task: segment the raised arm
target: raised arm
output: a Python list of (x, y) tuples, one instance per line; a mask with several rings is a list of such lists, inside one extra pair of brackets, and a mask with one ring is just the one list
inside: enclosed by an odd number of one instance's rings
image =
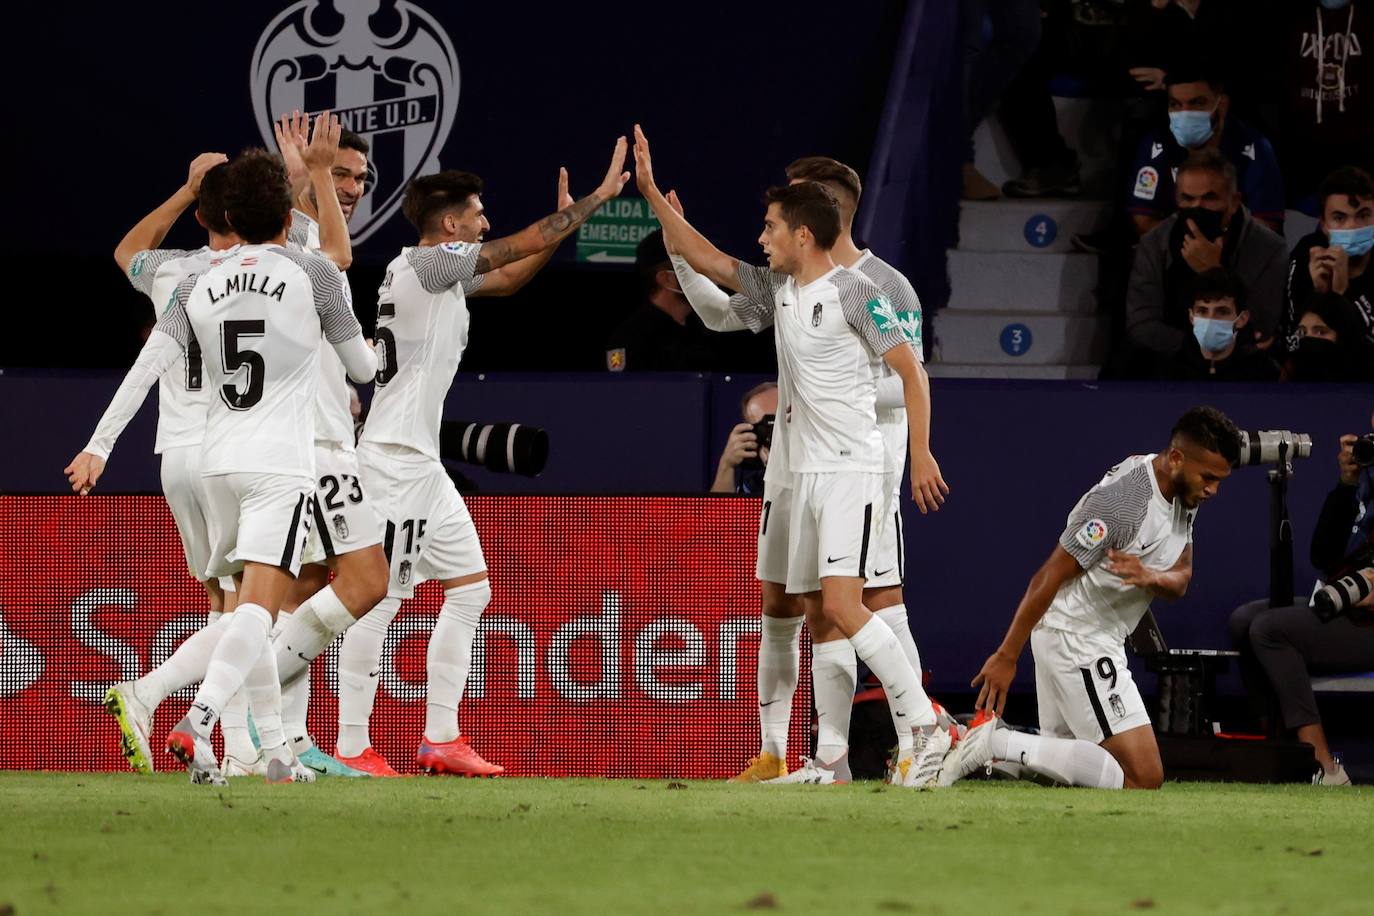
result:
[(169, 198), (141, 220), (125, 235), (115, 249), (114, 257), (121, 270), (127, 273), (135, 256), (141, 251), (158, 248), (182, 212), (196, 203), (201, 181), (206, 173), (212, 168), (228, 160), (223, 153), (203, 153), (195, 158), (190, 166), (186, 183)]
[(315, 193), (320, 240), (320, 251), (341, 270), (346, 270), (352, 262), (351, 239), (334, 184), (332, 169), (341, 133), (341, 125), (337, 117), (325, 111), (316, 117), (310, 142), (300, 153), (307, 172), (309, 185)]
[(648, 141), (638, 123), (635, 128), (635, 159), (637, 187), (656, 214), (663, 229), (666, 246), (676, 251), (696, 270), (714, 282), (737, 292), (742, 291), (739, 278), (739, 260), (720, 251), (690, 225), (682, 214), (676, 211), (655, 184)]
[[(491, 297), (512, 295), (528, 283), (549, 261), (557, 249), (559, 242), (554, 242), (535, 254), (481, 275), (480, 285), (468, 293), (468, 297)], [(557, 212), (565, 211), (575, 204), (568, 190), (569, 180), (566, 168), (559, 167)]]
[(298, 109), (289, 115), (283, 114), (278, 121), (274, 123), (274, 132), (280, 154), (287, 169), (292, 201), (299, 201), (303, 199), (310, 182), (309, 172), (304, 161), (303, 154), (308, 144), (309, 120), (308, 115), (303, 115)]

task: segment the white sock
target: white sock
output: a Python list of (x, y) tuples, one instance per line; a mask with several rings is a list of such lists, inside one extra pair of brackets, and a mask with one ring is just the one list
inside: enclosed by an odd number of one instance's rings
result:
[(856, 685), (856, 657), (853, 647), (847, 639), (813, 644), (812, 673), (814, 699), (818, 724), (816, 759), (823, 766), (831, 768), (838, 762), (844, 763), (847, 770), (848, 737)]
[(208, 738), (224, 706), (232, 695), (241, 688), (267, 646), (272, 617), (265, 608), (254, 604), (243, 604), (219, 623), (225, 625), (208, 663), (203, 681), (191, 707), (199, 714), (188, 714), (193, 727), (202, 736)]
[(219, 641), (232, 620), (233, 615), (226, 615), (189, 636), (166, 661), (134, 682), (133, 687), (135, 697), (152, 711), (174, 692), (204, 679), (210, 660)]
[(757, 684), (758, 709), (762, 752), (772, 754), (784, 760), (787, 754), (788, 736), (793, 701), (799, 678), (800, 634), (804, 617), (774, 617), (763, 615), (761, 623), (761, 635), (758, 653)]
[(381, 656), (388, 627), (401, 607), (401, 599), (388, 596), (345, 633), (340, 649), (338, 666), (339, 686), (337, 755), (354, 758), (370, 747), (369, 722), (375, 701)]
[[(898, 742), (899, 757), (909, 756), (913, 747), (913, 728), (934, 723), (933, 713), (916, 676), (891, 629), (878, 618), (872, 617), (850, 640), (857, 656), (865, 662), (881, 682), (887, 697)], [(919, 702), (924, 697), (929, 722), (918, 721)]]
[(908, 613), (903, 603), (879, 610), (874, 614), (892, 630), (915, 674), (919, 694), (913, 705), (917, 708), (914, 727), (921, 727), (936, 723), (936, 717), (930, 700), (923, 687), (923, 671), (918, 650), (910, 629)]
[(308, 711), (311, 694), (311, 673), (309, 667), (289, 684), (281, 686), (281, 696), (284, 733), (298, 753), (308, 749), (311, 743), (308, 730)]
[(275, 655), (270, 649), (261, 653), (256, 663), (247, 675), (244, 686), (251, 707), (261, 749), (270, 759), (275, 751), (285, 744), (282, 722), (282, 697)]
[(309, 667), (310, 662), (326, 649), (336, 637), (354, 624), (355, 619), (338, 597), (331, 586), (325, 586), (299, 606), (285, 621), (279, 620), (279, 628), (273, 640), (278, 670), (283, 684), (289, 684)]
[(248, 698), (246, 689), (242, 688), (235, 692), (223, 708), (219, 723), (223, 739), (225, 754), (249, 763), (257, 757), (258, 750), (253, 744), (248, 727)]
[(472, 646), (483, 609), (489, 604), (492, 595), (489, 580), (482, 581), (448, 590), (428, 645), (427, 660), (428, 688), (424, 737), (431, 742), (441, 743), (456, 740), (459, 736), (458, 710), (469, 672)]
[(995, 757), (1013, 762), (1064, 785), (1095, 788), (1120, 789), (1124, 783), (1124, 773), (1119, 763), (1102, 747), (1085, 740), (1030, 734), (1009, 729), (998, 729), (991, 738), (991, 750)]

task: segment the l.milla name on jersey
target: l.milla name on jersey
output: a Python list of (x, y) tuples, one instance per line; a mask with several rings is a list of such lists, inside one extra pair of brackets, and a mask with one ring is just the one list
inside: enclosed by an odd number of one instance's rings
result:
[(256, 273), (242, 273), (231, 276), (227, 279), (224, 286), (224, 292), (217, 296), (213, 290), (207, 290), (211, 303), (215, 303), (233, 294), (244, 293), (257, 293), (282, 301), (286, 285), (284, 281), (280, 281), (269, 291), (270, 275), (263, 275), (260, 280)]

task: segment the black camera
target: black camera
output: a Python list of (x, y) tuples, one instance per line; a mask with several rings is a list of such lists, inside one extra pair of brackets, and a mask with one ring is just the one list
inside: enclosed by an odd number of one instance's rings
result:
[(1374, 432), (1358, 437), (1352, 446), (1353, 457), (1357, 465), (1361, 467), (1369, 467), (1374, 466)]
[[(753, 424), (752, 429), (757, 441), (757, 446), (760, 451), (764, 448), (771, 448), (775, 419), (775, 414), (767, 414), (758, 422)], [(741, 470), (761, 470), (765, 467), (761, 454), (743, 459), (739, 466)]]
[(441, 424), (440, 437), (440, 454), (444, 459), (483, 466), (492, 471), (502, 473), (513, 473), (529, 477), (538, 476), (545, 468), (549, 453), (549, 436), (545, 430), (516, 423), (483, 424), (470, 421), (446, 421)]
[(1262, 430), (1260, 431), (1241, 431), (1240, 466), (1267, 464), (1277, 464), (1281, 462), (1290, 462), (1294, 459), (1311, 457), (1312, 441), (1309, 435), (1283, 430)]

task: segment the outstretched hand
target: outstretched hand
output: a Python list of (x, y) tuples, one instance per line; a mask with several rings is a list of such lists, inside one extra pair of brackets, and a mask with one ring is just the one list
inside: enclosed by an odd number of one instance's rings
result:
[(974, 708), (980, 710), (990, 710), (1002, 716), (1010, 687), (1016, 673), (1016, 659), (1005, 656), (1000, 650), (989, 657), (980, 671), (971, 682), (971, 686), (980, 688)]
[(649, 144), (641, 126), (637, 123), (634, 128), (635, 143), (634, 150), (636, 177), (636, 184), (642, 194), (647, 197), (658, 190), (654, 179)]
[(624, 170), (625, 161), (628, 150), (628, 146), (626, 138), (622, 136), (617, 139), (609, 168), (598, 192), (603, 199), (612, 199), (619, 196), (625, 185), (629, 181), (630, 173)]
[(339, 119), (326, 110), (320, 113), (315, 119), (310, 140), (301, 153), (303, 163), (308, 171), (328, 170), (332, 167), (337, 151), (342, 129)]
[(570, 206), (575, 202), (569, 191), (569, 176), (566, 167), (560, 167), (557, 185), (557, 203), (556, 210), (560, 211), (565, 209)]
[[(685, 214), (683, 206), (675, 190), (669, 190), (667, 197), (668, 203), (677, 214), (685, 218)], [(665, 247), (669, 256), (677, 256), (679, 252), (673, 243), (670, 235), (665, 231), (664, 236)]]
[(308, 143), (309, 127), (308, 116), (302, 114), (298, 109), (289, 115), (283, 114), (273, 125), (276, 142), (286, 168), (294, 183), (296, 179), (305, 174), (306, 168), (303, 157)]

